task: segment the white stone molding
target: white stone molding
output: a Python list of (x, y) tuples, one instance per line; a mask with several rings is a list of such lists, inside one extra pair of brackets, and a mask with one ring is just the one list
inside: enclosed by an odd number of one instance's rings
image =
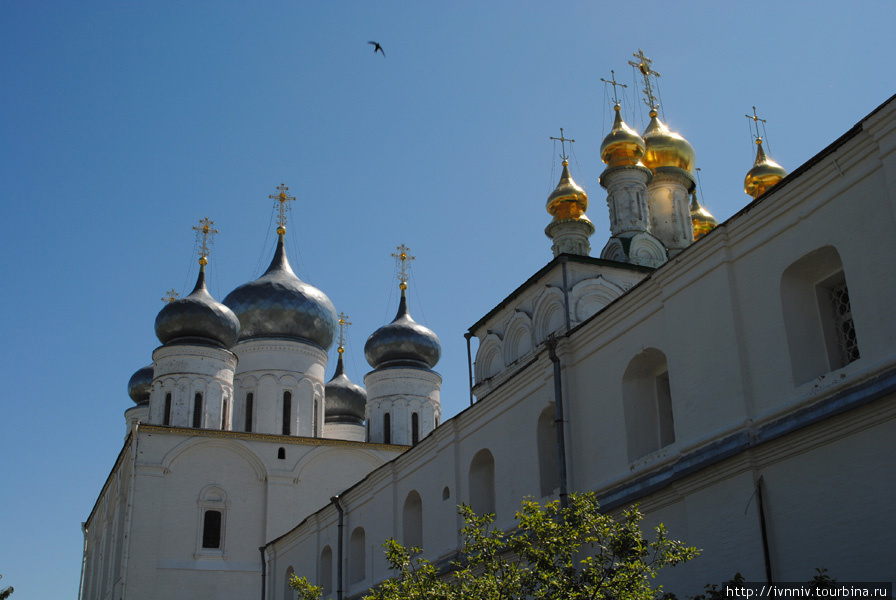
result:
[(545, 228), (545, 234), (553, 240), (552, 250), (555, 257), (565, 253), (585, 256), (589, 256), (591, 249), (589, 239), (596, 229), (590, 221), (581, 219), (566, 219), (552, 222)]
[(616, 238), (610, 238), (601, 252), (600, 257), (601, 259), (624, 263), (628, 262), (628, 256), (620, 239)]
[(560, 288), (546, 285), (534, 303), (534, 340), (536, 344), (543, 342), (550, 334), (564, 329), (566, 324), (566, 306), (563, 292)]
[(667, 249), (670, 256), (674, 256), (693, 242), (693, 226), (690, 215), (688, 194), (695, 184), (692, 176), (685, 170), (678, 168), (661, 168), (657, 169), (648, 186), (648, 204), (650, 215), (650, 231)]
[(616, 237), (626, 233), (631, 234), (649, 230), (650, 222), (649, 218), (647, 184), (651, 176), (649, 169), (639, 166), (608, 167), (601, 176), (600, 184), (608, 190), (607, 200), (610, 216), (610, 227), (612, 236)]
[(483, 381), (501, 372), (505, 366), (503, 354), (503, 341), (498, 335), (490, 331), (480, 343), (478, 348), (474, 365), (476, 382)]
[(623, 287), (599, 275), (597, 277), (583, 280), (576, 284), (571, 291), (570, 296), (575, 321), (579, 323), (589, 318), (624, 293)]
[(214, 437), (191, 437), (170, 449), (160, 461), (159, 466), (169, 472), (175, 469), (178, 462), (192, 452), (203, 449), (214, 448), (230, 451), (244, 459), (252, 469), (258, 481), (265, 481), (267, 474), (267, 469), (258, 456), (243, 444), (237, 441)]
[(642, 233), (632, 237), (629, 248), (629, 263), (656, 268), (665, 263), (667, 259), (666, 250), (660, 241), (649, 233)]
[(504, 338), (504, 359), (505, 365), (510, 365), (520, 358), (533, 350), (534, 346), (534, 342), (532, 332), (532, 321), (528, 314), (519, 310), (515, 310), (504, 328), (505, 333)]

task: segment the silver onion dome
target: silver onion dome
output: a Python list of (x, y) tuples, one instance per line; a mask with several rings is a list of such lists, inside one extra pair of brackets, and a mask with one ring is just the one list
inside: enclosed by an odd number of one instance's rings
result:
[(259, 278), (236, 288), (224, 299), (224, 303), (233, 310), (240, 322), (239, 341), (257, 338), (294, 338), (310, 342), (326, 350), (332, 346), (337, 320), (335, 308), (327, 296), (317, 288), (301, 281), (293, 272), (287, 258), (284, 245), (284, 236), (280, 234), (274, 257), (266, 272)]
[(432, 330), (415, 322), (408, 313), (406, 296), (403, 290), (396, 318), (391, 323), (376, 330), (368, 339), (365, 345), (365, 355), (369, 364), (376, 369), (403, 366), (431, 369), (437, 364), (441, 354), (440, 340)]
[(157, 337), (163, 344), (174, 343), (189, 343), (210, 344), (227, 348), (233, 346), (236, 342), (240, 327), (238, 319), (228, 307), (218, 302), (208, 293), (205, 283), (205, 269), (202, 265), (195, 288), (187, 297), (174, 300), (166, 305), (158, 314), (155, 321), (155, 329)]
[(133, 374), (128, 383), (128, 394), (135, 404), (139, 405), (148, 403), (151, 395), (151, 386), (154, 374), (154, 369), (153, 365), (149, 365), (140, 369)]
[(340, 352), (334, 375), (325, 387), (325, 423), (340, 423), (363, 424), (367, 398), (366, 389), (352, 382), (345, 373), (342, 356)]

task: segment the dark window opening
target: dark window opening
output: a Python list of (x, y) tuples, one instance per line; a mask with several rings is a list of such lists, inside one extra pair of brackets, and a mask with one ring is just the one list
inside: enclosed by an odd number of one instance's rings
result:
[(419, 418), (418, 413), (412, 413), (412, 445), (416, 445), (419, 441)]
[(244, 428), (246, 432), (252, 432), (252, 428), (254, 396), (253, 393), (248, 393), (246, 397), (245, 420), (245, 426)]
[(214, 510), (209, 510), (204, 513), (204, 518), (202, 544), (202, 548), (207, 548), (216, 549), (220, 548), (221, 536), (222, 512)]
[(282, 435), (291, 435), (291, 426), (290, 422), (291, 414), (291, 391), (285, 391), (283, 395), (283, 412)]
[(278, 459), (285, 459), (285, 449), (282, 447), (281, 446), (278, 450)]
[(383, 424), (384, 432), (383, 443), (387, 444), (391, 444), (391, 420), (390, 413), (385, 413), (384, 418), (384, 426)]
[(192, 427), (197, 428), (201, 427), (202, 422), (202, 418), (203, 402), (202, 394), (197, 392), (194, 397), (194, 405), (193, 420)]
[(227, 423), (229, 419), (229, 402), (225, 399), (223, 403), (222, 417), (221, 426), (221, 431), (226, 430), (227, 426)]
[(165, 400), (165, 404), (163, 420), (163, 425), (170, 426), (171, 414), (172, 394), (170, 393), (166, 393)]

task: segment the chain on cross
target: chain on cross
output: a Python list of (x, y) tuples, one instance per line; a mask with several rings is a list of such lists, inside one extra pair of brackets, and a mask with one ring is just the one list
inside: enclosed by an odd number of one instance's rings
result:
[(565, 150), (565, 142), (570, 142), (571, 144), (575, 142), (575, 140), (564, 137), (563, 129), (561, 126), (560, 130), (561, 136), (558, 138), (552, 137), (548, 138), (555, 141), (561, 141), (561, 159), (565, 161), (568, 159)]
[(753, 115), (745, 115), (747, 118), (752, 120), (756, 129), (756, 139), (761, 139), (759, 132), (759, 128), (758, 123), (761, 122), (764, 124), (766, 123), (766, 120), (762, 119), (757, 116), (756, 108), (757, 107), (753, 106)]
[(599, 79), (602, 81), (613, 86), (614, 99), (614, 103), (618, 106), (619, 101), (616, 88), (618, 86), (623, 88), (623, 89), (627, 88), (627, 85), (619, 83), (615, 80), (615, 71), (611, 69), (611, 80), (607, 80), (602, 78)]
[(288, 208), (287, 203), (295, 200), (295, 197), (288, 195), (289, 187), (282, 183), (276, 188), (278, 193), (273, 195), (269, 195), (269, 198), (278, 201), (275, 205), (279, 212), (277, 222), (278, 226), (277, 233), (281, 235), (285, 234), (287, 219), (286, 212)]
[(410, 261), (416, 260), (416, 257), (410, 255), (409, 248), (404, 244), (402, 244), (396, 248), (397, 252), (390, 255), (398, 261), (399, 272), (398, 276), (400, 283), (400, 290), (407, 290), (407, 283), (409, 276)]
[(193, 226), (193, 230), (196, 231), (197, 241), (200, 245), (198, 252), (200, 256), (200, 264), (204, 265), (208, 263), (208, 257), (210, 253), (209, 246), (212, 245), (215, 234), (219, 233), (219, 230), (211, 228), (215, 222), (206, 217), (199, 221), (200, 226)]
[(352, 322), (348, 321), (348, 316), (344, 312), (340, 312), (338, 316), (339, 333), (338, 336), (338, 348), (337, 350), (339, 354), (343, 354), (346, 339), (345, 336), (345, 327), (352, 325)]
[(628, 64), (638, 69), (644, 78), (645, 86), (643, 91), (647, 97), (646, 104), (652, 110), (658, 109), (658, 103), (650, 82), (650, 76), (657, 78), (661, 75), (651, 68), (652, 60), (644, 55), (643, 50), (639, 49), (637, 53), (632, 54), (639, 62), (628, 61)]

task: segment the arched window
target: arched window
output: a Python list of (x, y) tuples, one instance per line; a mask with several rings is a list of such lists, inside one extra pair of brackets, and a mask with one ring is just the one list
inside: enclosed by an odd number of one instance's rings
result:
[(423, 544), (423, 531), (422, 500), (418, 492), (412, 490), (407, 496), (404, 504), (403, 513), (403, 545), (407, 548), (422, 548)]
[(221, 426), (221, 430), (227, 430), (227, 424), (229, 420), (229, 402), (227, 398), (223, 399), (222, 415)]
[(200, 428), (202, 425), (203, 399), (201, 392), (197, 392), (194, 397), (193, 417), (192, 426), (194, 428)]
[(387, 444), (391, 444), (391, 418), (390, 413), (384, 413), (383, 428), (383, 443)]
[(412, 445), (416, 445), (419, 441), (419, 415), (415, 411), (412, 415), (412, 421), (411, 425), (412, 433)]
[(353, 531), (350, 537), (349, 546), (349, 568), (350, 580), (353, 584), (365, 580), (365, 565), (366, 561), (365, 544), (365, 530), (361, 527), (356, 527)]
[(450, 490), (448, 486), (443, 487), (442, 498), (444, 500), (448, 500), (450, 497)]
[(319, 401), (315, 398), (313, 403), (312, 426), (312, 437), (319, 437), (318, 428), (318, 421)]
[(286, 571), (285, 575), (284, 596), (284, 600), (295, 600), (296, 595), (290, 586), (291, 580), (295, 574), (293, 566), (289, 566)]
[(671, 391), (667, 363), (664, 353), (654, 348), (648, 348), (631, 360), (623, 376), (622, 386), (628, 455), (630, 461), (646, 455), (674, 442), (675, 438)]
[(220, 554), (224, 551), (227, 502), (225, 490), (215, 485), (208, 485), (201, 491), (198, 499), (199, 519), (200, 524), (197, 552), (201, 554)]
[(163, 421), (163, 425), (170, 426), (171, 418), (172, 398), (172, 394), (168, 391), (165, 396), (165, 401)]
[(283, 396), (282, 435), (291, 435), (291, 403), (292, 397), (290, 391), (284, 391)]
[(806, 255), (795, 262), (783, 272), (781, 282), (781, 299), (784, 322), (790, 354), (794, 383), (799, 385), (829, 372), (843, 367), (860, 358), (858, 341), (852, 315), (852, 308), (844, 270), (839, 254), (833, 246), (825, 246)]
[(470, 465), (468, 480), (469, 484), (470, 506), (477, 515), (483, 515), (489, 513), (495, 513), (495, 490), (494, 459), (492, 453), (487, 449), (481, 449), (473, 458)]
[(279, 448), (278, 449), (278, 459), (282, 460), (286, 458), (285, 453), (285, 448), (281, 447)]
[(318, 580), (319, 584), (323, 589), (323, 594), (327, 594), (332, 591), (333, 555), (332, 550), (328, 544), (322, 550), (320, 558)]
[(537, 427), (537, 442), (540, 488), (542, 498), (551, 494), (560, 486), (559, 473), (559, 460), (555, 409), (553, 403), (549, 407), (543, 410), (538, 420)]
[(252, 432), (253, 413), (254, 407), (254, 394), (250, 392), (246, 394), (245, 415), (245, 424), (244, 428), (246, 432)]

